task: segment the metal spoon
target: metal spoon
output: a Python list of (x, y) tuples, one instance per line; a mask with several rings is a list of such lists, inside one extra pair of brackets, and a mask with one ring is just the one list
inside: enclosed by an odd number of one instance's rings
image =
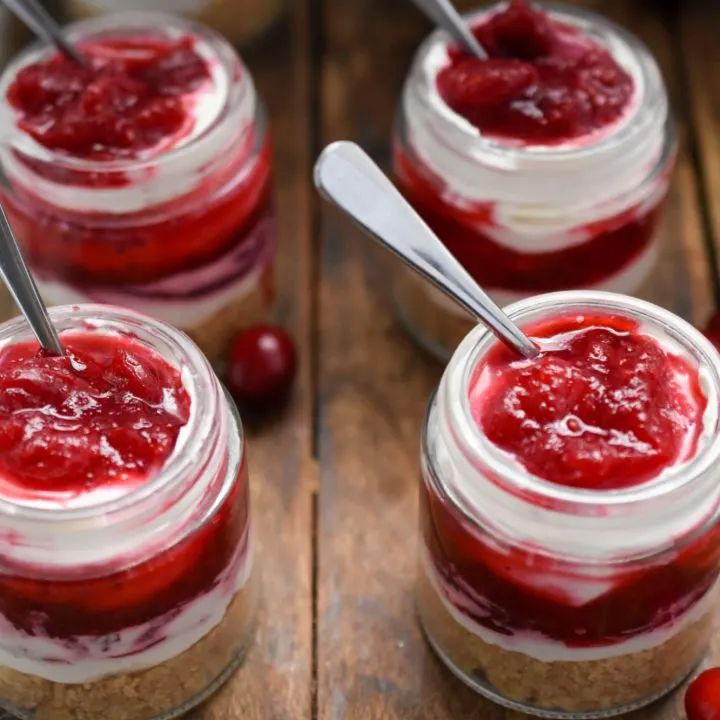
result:
[(0, 275), (11, 293), (16, 304), (21, 311), (41, 345), (49, 353), (55, 355), (64, 355), (65, 353), (57, 332), (41, 299), (34, 281), (29, 271), (15, 238), (4, 210), (0, 204)]
[(315, 185), (322, 195), (349, 215), (359, 226), (407, 264), (432, 282), (460, 305), (487, 325), (499, 339), (523, 357), (532, 357), (539, 352), (537, 347), (487, 295), (411, 207), (385, 175), (360, 147), (350, 142), (335, 142), (322, 152), (315, 166), (314, 175)]
[(446, 31), (453, 39), (479, 59), (488, 59), (488, 54), (475, 37), (466, 23), (449, 0), (413, 0), (416, 6), (435, 24)]
[(6, 7), (12, 12), (35, 34), (40, 38), (55, 45), (57, 49), (71, 61), (89, 69), (90, 64), (87, 58), (81, 53), (69, 42), (65, 38), (60, 27), (37, 0), (2, 0)]

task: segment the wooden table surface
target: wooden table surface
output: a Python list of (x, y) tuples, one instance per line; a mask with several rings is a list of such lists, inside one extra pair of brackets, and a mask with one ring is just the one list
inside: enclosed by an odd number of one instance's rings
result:
[[(430, 28), (406, 0), (291, 0), (286, 19), (244, 56), (269, 107), (274, 138), (282, 244), (283, 297), (280, 320), (295, 333), (303, 361), (293, 404), (281, 422), (249, 437), (250, 468), (264, 592), (258, 635), (244, 666), (215, 698), (189, 715), (196, 720), (519, 720), (524, 716), (498, 708), (474, 695), (446, 672), (426, 647), (415, 619), (413, 600), (416, 546), (420, 427), (427, 399), (443, 369), (413, 346), (396, 325), (388, 302), (389, 277), (395, 262), (317, 197), (311, 185), (311, 167), (322, 146), (336, 139), (354, 139), (387, 167), (389, 137), (395, 106), (413, 51)], [(701, 325), (717, 304), (720, 222), (720, 10), (710, 2), (654, 2), (650, 0), (586, 0), (583, 4), (607, 14), (643, 37), (659, 59), (680, 125), (682, 144), (662, 241), (661, 261), (642, 295)], [(681, 720), (680, 693), (633, 716), (638, 720)], [(8, 300), (1, 308), (14, 315)]]

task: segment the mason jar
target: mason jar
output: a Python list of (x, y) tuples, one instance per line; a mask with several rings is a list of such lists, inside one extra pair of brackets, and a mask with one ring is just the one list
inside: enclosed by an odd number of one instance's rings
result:
[[(502, 306), (538, 293), (583, 288), (634, 294), (652, 269), (657, 252), (657, 232), (676, 154), (676, 131), (668, 109), (667, 93), (655, 59), (637, 38), (597, 14), (578, 8), (553, 5), (547, 8), (552, 18), (569, 25), (609, 50), (614, 59), (634, 80), (633, 98), (621, 119), (602, 132), (556, 144), (520, 143), (484, 136), (476, 127), (451, 109), (440, 96), (436, 82), (439, 71), (449, 63), (448, 38), (441, 30), (431, 34), (417, 52), (400, 99), (393, 139), (393, 168), (396, 182), (410, 203), (475, 279)], [(431, 285), (404, 267), (398, 267), (395, 285), (395, 306), (401, 323), (420, 344), (438, 358), (446, 361), (459, 342), (475, 323)], [(467, 21), (474, 25), (505, 6), (501, 5), (467, 15)]]
[(119, 305), (144, 312), (186, 331), (213, 361), (223, 355), (233, 335), (241, 328), (265, 320), (275, 301), (274, 273), (276, 234), (271, 183), (271, 152), (265, 111), (249, 72), (227, 41), (208, 29), (178, 17), (147, 13), (124, 13), (70, 25), (66, 32), (78, 44), (97, 41), (132, 42), (138, 38), (162, 41), (191, 38), (211, 75), (210, 86), (198, 100), (192, 132), (168, 150), (152, 148), (135, 156), (110, 158), (80, 157), (42, 145), (20, 127), (15, 112), (7, 100), (7, 91), (22, 68), (50, 57), (52, 50), (34, 47), (20, 55), (0, 77), (0, 192), (7, 214), (36, 277), (41, 294), (48, 304), (95, 303)]
[(718, 597), (720, 493), (720, 426), (718, 422), (720, 356), (697, 330), (667, 311), (643, 301), (605, 292), (565, 291), (520, 301), (507, 308), (509, 316), (522, 327), (564, 316), (610, 316), (631, 321), (697, 370), (701, 392), (707, 400), (697, 448), (688, 460), (670, 466), (647, 482), (606, 490), (550, 482), (529, 472), (515, 457), (491, 442), (473, 415), (469, 391), (477, 370), (497, 341), (490, 332), (478, 326), (461, 343), (446, 368), (436, 394), (432, 397), (422, 434), (421, 526), (418, 601), (420, 619), (429, 643), (452, 672), (475, 691), (508, 708), (548, 718), (598, 718), (621, 714), (652, 702), (679, 684), (701, 660), (711, 639)]
[[(64, 339), (70, 333), (88, 335), (99, 342), (130, 338), (177, 370), (190, 402), (188, 418), (170, 455), (147, 481), (122, 486), (123, 492), (103, 490), (69, 500), (61, 494), (29, 498), (0, 491), (0, 707), (20, 718), (157, 720), (177, 717), (210, 695), (238, 666), (251, 639), (257, 599), (250, 517), (246, 451), (240, 419), (204, 356), (186, 335), (165, 324), (127, 310), (107, 306), (89, 305), (51, 308), (51, 318)], [(0, 326), (0, 356), (12, 345), (33, 338), (25, 321), (17, 318)], [(78, 485), (91, 481), (80, 477)]]

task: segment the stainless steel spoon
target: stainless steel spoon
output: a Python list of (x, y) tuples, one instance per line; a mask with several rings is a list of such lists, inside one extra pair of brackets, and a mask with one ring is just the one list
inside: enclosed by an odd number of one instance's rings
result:
[(413, 0), (415, 4), (434, 24), (443, 29), (457, 42), (478, 58), (487, 60), (488, 54), (475, 37), (466, 23), (449, 0)]
[(465, 309), (488, 326), (499, 339), (523, 357), (532, 357), (538, 353), (538, 348), (487, 295), (411, 207), (380, 169), (360, 147), (350, 142), (337, 142), (324, 149), (315, 165), (314, 176), (315, 185), (322, 195), (349, 215), (359, 226), (407, 264), (432, 282)]
[(64, 36), (60, 27), (49, 14), (45, 8), (36, 0), (2, 0), (6, 7), (12, 12), (35, 34), (40, 38), (55, 45), (58, 50), (70, 60), (84, 67), (90, 67), (90, 63), (84, 55), (77, 50)]
[(0, 275), (11, 293), (16, 304), (24, 316), (42, 347), (49, 353), (55, 355), (64, 355), (65, 353), (57, 332), (52, 323), (23, 257), (6, 216), (4, 209), (0, 205)]

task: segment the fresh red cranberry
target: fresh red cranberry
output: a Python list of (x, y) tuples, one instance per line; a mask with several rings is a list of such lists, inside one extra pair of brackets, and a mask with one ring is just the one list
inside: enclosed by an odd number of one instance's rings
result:
[(703, 672), (690, 683), (685, 696), (685, 707), (687, 720), (720, 720), (720, 668), (712, 668)]
[(711, 317), (704, 330), (705, 335), (720, 351), (720, 312), (715, 312)]
[(289, 395), (296, 372), (297, 364), (297, 355), (293, 340), (283, 328), (269, 325), (258, 325), (241, 332), (235, 339), (230, 349), (226, 372), (226, 383), (229, 390), (240, 406), (255, 412), (275, 409), (285, 401)]
[(30, 342), (13, 344), (0, 352), (0, 469), (3, 479), (32, 492), (53, 492), (78, 493), (106, 484), (121, 483), (130, 478), (154, 473), (172, 453), (180, 430), (188, 422), (191, 400), (183, 388), (180, 374), (160, 357), (135, 341), (88, 334), (65, 335), (67, 356), (61, 358), (37, 352), (36, 344)]

